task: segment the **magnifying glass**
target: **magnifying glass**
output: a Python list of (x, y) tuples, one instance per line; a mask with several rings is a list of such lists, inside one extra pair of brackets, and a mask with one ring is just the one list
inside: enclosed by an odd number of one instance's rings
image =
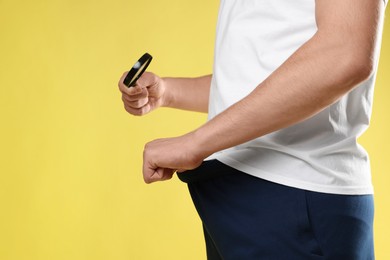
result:
[(133, 65), (133, 66), (126, 76), (123, 82), (127, 87), (133, 87), (136, 83), (136, 82), (141, 76), (144, 72), (152, 60), (152, 56), (150, 54), (146, 53)]

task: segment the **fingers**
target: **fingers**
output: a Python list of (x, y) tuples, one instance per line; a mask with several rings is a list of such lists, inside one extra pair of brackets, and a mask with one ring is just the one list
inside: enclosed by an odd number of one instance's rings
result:
[(144, 99), (148, 97), (148, 93), (147, 89), (144, 88), (142, 89), (138, 86), (132, 88), (133, 91), (122, 92), (122, 96), (125, 100), (129, 102), (138, 101), (136, 100)]
[(142, 91), (136, 94), (132, 95), (130, 95), (126, 93), (122, 93), (122, 100), (124, 103), (126, 105), (130, 107), (138, 109), (144, 106), (148, 103), (148, 91), (145, 89), (142, 90)]
[(137, 95), (141, 93), (143, 88), (140, 85), (136, 84), (136, 85), (131, 87), (127, 87), (123, 82), (128, 72), (127, 70), (126, 72), (124, 72), (120, 79), (118, 83), (119, 90), (124, 94), (131, 95), (129, 96), (136, 95)]
[(135, 85), (136, 86), (128, 87), (123, 83), (123, 81), (126, 76), (128, 72), (127, 70), (126, 72), (124, 72), (120, 79), (118, 83), (119, 88), (122, 93), (126, 93), (130, 95), (134, 95), (139, 93), (142, 89), (152, 87), (158, 84), (159, 77), (158, 76), (154, 74), (149, 72), (145, 72), (137, 81)]
[(128, 72), (129, 71), (127, 71), (123, 73), (118, 82), (118, 85), (119, 89), (122, 93), (127, 91), (128, 87), (123, 83), (124, 79), (126, 76)]
[(137, 80), (136, 85), (147, 88), (152, 87), (158, 84), (159, 77), (153, 73), (147, 72), (146, 72)]
[(148, 156), (145, 156), (145, 152), (144, 154), (143, 174), (144, 182), (148, 184), (151, 183), (158, 181), (163, 181), (171, 179), (173, 175), (176, 171), (168, 168), (163, 168), (159, 167), (152, 162)]
[(129, 113), (133, 115), (137, 115), (138, 116), (143, 115), (151, 111), (151, 106), (149, 103), (149, 88), (157, 86), (159, 77), (152, 73), (145, 72), (136, 83), (136, 85), (132, 87), (128, 87), (122, 82), (126, 76), (128, 72), (126, 70), (121, 77), (118, 83), (118, 87), (122, 94), (122, 100), (124, 104), (125, 110)]
[(163, 181), (170, 180), (175, 172), (175, 170), (162, 168), (156, 168), (158, 169), (148, 171), (145, 173), (144, 171), (144, 182), (148, 184), (158, 181)]
[(159, 150), (160, 150), (159, 143), (162, 139), (161, 140), (157, 140), (147, 143), (145, 146), (143, 154), (143, 176), (144, 180), (147, 184), (158, 181), (163, 181), (171, 179), (175, 171), (169, 167), (163, 166), (167, 163), (161, 163), (161, 158)]
[(143, 88), (137, 84), (135, 86), (131, 87), (127, 87), (123, 82), (125, 75), (126, 77), (127, 72), (125, 72), (120, 79), (118, 83), (119, 90), (124, 94), (131, 96), (135, 96), (140, 94), (143, 90)]
[(133, 87), (128, 87), (124, 85), (123, 81), (126, 76), (128, 72), (124, 72), (120, 79), (118, 83), (119, 90), (121, 91), (122, 95), (122, 100), (124, 104), (125, 110), (129, 113), (133, 115), (137, 115), (138, 116), (143, 115), (149, 112), (150, 108), (151, 107), (147, 105), (148, 103), (148, 92), (146, 88), (142, 88), (141, 86), (137, 85)]
[(146, 114), (150, 112), (151, 108), (149, 104), (147, 104), (144, 106), (139, 108), (135, 108), (131, 107), (126, 104), (124, 104), (124, 107), (127, 112), (133, 115), (137, 116), (141, 116)]

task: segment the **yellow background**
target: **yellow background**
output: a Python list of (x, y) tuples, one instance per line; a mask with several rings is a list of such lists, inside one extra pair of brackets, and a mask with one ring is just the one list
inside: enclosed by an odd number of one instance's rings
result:
[[(145, 185), (141, 176), (141, 157), (144, 143), (156, 138), (180, 135), (201, 124), (207, 117), (202, 114), (163, 109), (141, 118), (128, 115), (123, 108), (117, 85), (118, 78), (147, 50), (155, 57), (149, 69), (162, 76), (197, 76), (210, 73), (212, 69), (213, 50), (218, 1), (202, 0), (138, 0), (40, 0), (34, 1), (0, 0), (0, 238), (0, 260), (23, 259), (29, 260), (56, 259), (205, 259), (204, 247), (201, 226), (185, 186), (176, 178), (169, 182)], [(386, 20), (381, 60), (375, 95), (375, 102), (371, 128), (360, 140), (371, 156), (376, 202), (375, 238), (377, 259), (390, 259), (388, 242), (390, 211), (388, 200), (390, 196), (389, 119), (390, 103), (387, 99), (390, 94), (390, 20)]]

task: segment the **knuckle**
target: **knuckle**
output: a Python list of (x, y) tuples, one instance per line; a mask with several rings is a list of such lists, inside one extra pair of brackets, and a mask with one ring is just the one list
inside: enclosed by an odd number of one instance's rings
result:
[(137, 109), (134, 109), (125, 104), (125, 105), (124, 107), (127, 112), (132, 115), (138, 116), (138, 112)]
[(141, 109), (138, 109), (134, 110), (132, 114), (135, 116), (142, 116), (143, 114), (142, 110)]
[(144, 146), (144, 155), (147, 155), (147, 153), (150, 147), (150, 143), (146, 143)]
[(118, 86), (121, 91), (123, 91), (125, 88), (123, 82), (125, 75), (126, 77), (127, 72), (127, 71), (123, 73), (118, 82)]
[(148, 103), (148, 99), (147, 98), (144, 98), (137, 100), (137, 105), (136, 103), (137, 108), (141, 108), (143, 107)]
[(147, 114), (149, 111), (149, 107), (148, 105), (140, 106), (134, 106), (134, 104), (131, 105), (133, 106), (128, 105), (125, 101), (124, 106), (125, 110), (130, 114), (136, 116), (141, 116)]
[(142, 103), (141, 105), (140, 100), (135, 100), (137, 101), (132, 101), (131, 103), (131, 107), (135, 108), (136, 109), (140, 109), (142, 107)]
[(149, 178), (145, 176), (144, 177), (144, 181), (146, 184), (150, 184), (151, 182), (150, 178)]
[(123, 93), (121, 98), (124, 103), (127, 102), (127, 99), (125, 95)]
[(132, 87), (128, 88), (128, 94), (131, 95), (135, 95), (138, 91), (137, 85), (136, 87)]
[(141, 90), (143, 92), (140, 93), (140, 97), (143, 98), (144, 98), (148, 97), (149, 93), (147, 89), (145, 88)]
[(140, 109), (142, 113), (143, 114), (147, 114), (149, 111), (149, 106), (145, 105), (147, 106), (144, 106)]
[(131, 114), (133, 114), (133, 110), (129, 107), (126, 105), (124, 107), (127, 112)]

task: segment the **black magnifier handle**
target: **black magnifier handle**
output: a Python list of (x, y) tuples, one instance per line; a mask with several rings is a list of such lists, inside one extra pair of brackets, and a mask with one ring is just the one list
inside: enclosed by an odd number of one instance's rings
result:
[(133, 87), (136, 83), (136, 82), (142, 75), (150, 63), (153, 57), (150, 54), (146, 53), (133, 65), (133, 66), (128, 73), (125, 78), (123, 82), (127, 87)]

